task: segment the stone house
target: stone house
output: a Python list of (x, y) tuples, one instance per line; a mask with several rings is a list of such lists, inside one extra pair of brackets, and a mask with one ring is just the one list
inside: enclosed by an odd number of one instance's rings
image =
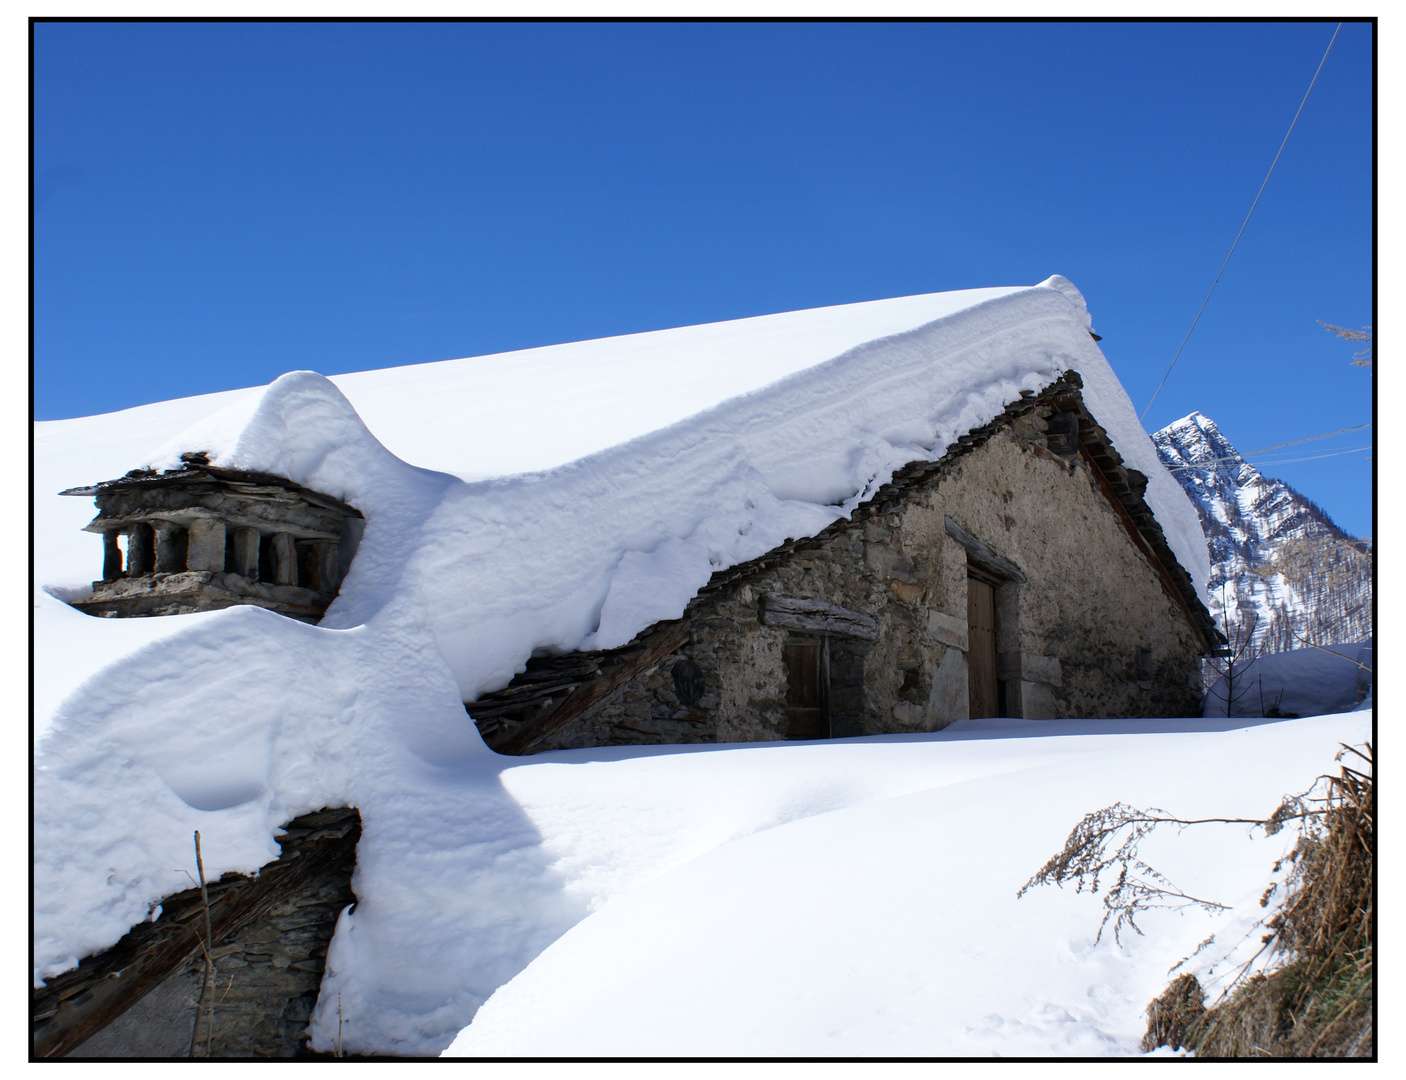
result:
[(489, 746), (503, 753), (630, 743), (685, 743), (804, 739), (934, 731), (967, 717), (1145, 717), (1194, 715), (1199, 708), (1201, 660), (1223, 641), (1143, 497), (1148, 478), (1125, 464), (1083, 402), (1081, 378), (1072, 370), (1037, 394), (1028, 392), (990, 423), (963, 436), (939, 460), (911, 462), (850, 515), (813, 536), (793, 539), (755, 560), (716, 572), (678, 621), (657, 624), (618, 650), (535, 657), (507, 687), (465, 704)]
[[(907, 463), (844, 518), (714, 574), (678, 618), (652, 624), (618, 649), (534, 655), (508, 685), (464, 704), (487, 746), (505, 755), (604, 745), (817, 739), (935, 731), (968, 717), (1145, 717), (1194, 715), (1199, 709), (1201, 659), (1224, 643), (1145, 498), (1148, 478), (1126, 464), (1084, 399), (1081, 376), (1069, 369), (1039, 390), (1024, 392), (988, 423), (960, 435), (939, 458)], [(180, 1055), (198, 1030), (200, 942), (211, 937), (220, 977), (221, 1017), (205, 1038), (216, 1055), (287, 1056), (300, 1052), (338, 912), (355, 899), (350, 886), (360, 822), (354, 810), (326, 810), (289, 824), (282, 858), (252, 879), (231, 875), (211, 885), (212, 930), (202, 934), (203, 903), (193, 891), (166, 898), (160, 917), (50, 982), (33, 1004), (35, 1056)], [(63, 494), (95, 497), (99, 513), (86, 528), (103, 537), (103, 575), (74, 606), (100, 617), (157, 616), (252, 603), (313, 624), (324, 616), (355, 556), (364, 519), (353, 506), (279, 476), (216, 467), (198, 450), (169, 472), (146, 470)]]
[[(1080, 376), (1071, 370), (1038, 393), (1026, 392), (991, 422), (964, 435), (938, 460), (911, 462), (849, 515), (813, 536), (794, 538), (755, 560), (718, 571), (677, 620), (653, 625), (620, 649), (533, 657), (511, 684), (465, 705), (489, 747), (506, 754), (602, 745), (808, 739), (939, 730), (959, 718), (1003, 716), (1028, 718), (1192, 715), (1199, 707), (1201, 660), (1223, 643), (1185, 568), (1179, 564), (1143, 495), (1148, 478), (1126, 465), (1082, 400)], [(188, 452), (179, 471), (143, 472), (62, 494), (96, 496), (99, 514), (86, 528), (104, 539), (103, 577), (75, 607), (107, 617), (172, 614), (249, 603), (314, 623), (323, 615), (354, 555), (362, 519), (357, 509), (285, 479), (213, 467), (200, 452)]]

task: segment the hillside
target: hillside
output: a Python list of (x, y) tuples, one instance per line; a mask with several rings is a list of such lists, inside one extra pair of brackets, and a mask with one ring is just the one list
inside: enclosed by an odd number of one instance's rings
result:
[[(1247, 655), (1283, 652), (1301, 646), (1294, 634), (1318, 644), (1362, 641), (1372, 636), (1372, 562), (1359, 554), (1362, 545), (1339, 528), (1322, 509), (1281, 480), (1266, 477), (1244, 460), (1211, 419), (1197, 411), (1152, 434), (1160, 458), (1197, 507), (1210, 552), (1209, 607), (1218, 620), (1226, 613), (1231, 627), (1241, 627), (1249, 642)], [(1272, 573), (1277, 565), (1288, 573)]]

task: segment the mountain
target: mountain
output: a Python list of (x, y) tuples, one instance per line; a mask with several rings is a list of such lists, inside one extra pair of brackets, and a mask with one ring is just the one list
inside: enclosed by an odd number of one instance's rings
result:
[(1237, 637), (1248, 644), (1246, 655), (1280, 652), (1302, 646), (1293, 634), (1319, 644), (1360, 641), (1372, 636), (1372, 567), (1369, 544), (1350, 537), (1320, 507), (1280, 480), (1265, 477), (1243, 459), (1210, 418), (1194, 412), (1151, 435), (1159, 455), (1197, 507), (1209, 548), (1211, 571), (1208, 588), (1211, 609), (1234, 645)]

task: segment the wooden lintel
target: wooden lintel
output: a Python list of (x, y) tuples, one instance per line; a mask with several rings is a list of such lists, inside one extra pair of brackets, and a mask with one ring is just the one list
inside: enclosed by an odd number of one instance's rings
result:
[(765, 594), (761, 607), (761, 623), (773, 627), (854, 638), (870, 641), (878, 640), (878, 623), (873, 617), (819, 600), (787, 597), (776, 594)]
[(658, 662), (690, 640), (691, 630), (684, 619), (658, 624), (648, 633), (637, 639), (640, 650), (621, 657), (612, 664), (603, 664), (600, 674), (576, 687), (557, 708), (541, 717), (528, 720), (501, 743), (492, 748), (498, 753), (514, 755), (524, 754), (539, 742), (612, 692), (631, 678)]
[(995, 553), (983, 542), (968, 533), (949, 516), (945, 516), (945, 532), (966, 550), (970, 558), (977, 564), (997, 573), (1001, 576), (1023, 584), (1027, 579), (1021, 570), (1009, 560)]

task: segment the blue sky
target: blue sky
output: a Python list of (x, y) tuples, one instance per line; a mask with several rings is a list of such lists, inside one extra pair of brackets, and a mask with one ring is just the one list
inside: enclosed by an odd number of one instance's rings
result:
[[(1036, 282), (1062, 272), (1085, 292), (1106, 353), (1140, 411), (1146, 405), (1218, 271), (1333, 33), (1334, 23), (592, 24), (398, 23), (38, 23), (34, 30), (34, 417), (49, 420), (265, 382), (298, 367), (331, 374), (920, 292)], [(1372, 322), (1372, 36), (1369, 24), (1345, 25), (1243, 239), (1201, 321), (1145, 422), (1150, 430), (1199, 408), (1243, 451), (1371, 420), (1371, 377), (1315, 319), (1355, 327)], [(1369, 455), (1350, 454), (1265, 468), (1318, 501), (1351, 533), (1372, 532)], [(1366, 445), (1371, 430), (1305, 444), (1301, 456)]]

